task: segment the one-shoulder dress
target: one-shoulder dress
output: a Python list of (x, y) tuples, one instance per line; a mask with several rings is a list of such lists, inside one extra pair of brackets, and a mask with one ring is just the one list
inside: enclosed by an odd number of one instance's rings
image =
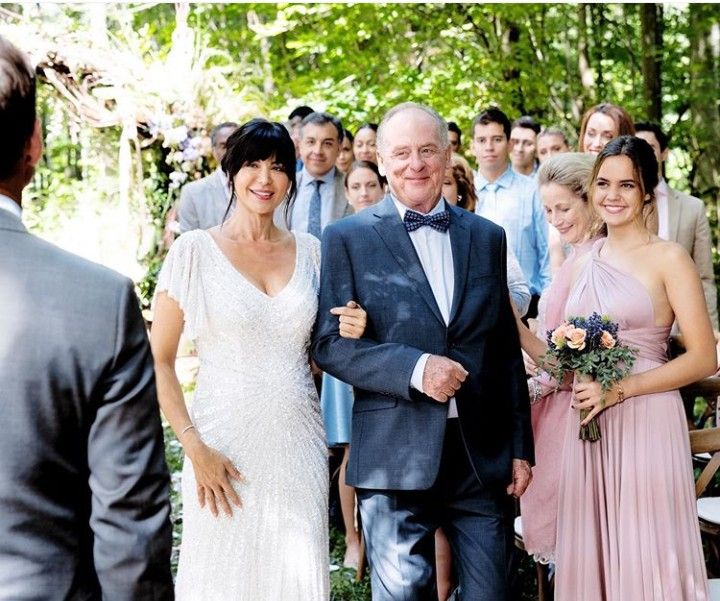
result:
[[(579, 411), (573, 410), (567, 424), (559, 491), (555, 597), (557, 601), (705, 601), (709, 598), (706, 572), (698, 523), (688, 434), (681, 398), (677, 390), (628, 398), (624, 403), (607, 408), (598, 417), (602, 439), (592, 443), (578, 440)], [(653, 302), (644, 286), (636, 278), (606, 262), (599, 254), (603, 239), (596, 242), (568, 298), (565, 317), (590, 315), (593, 311), (606, 315), (619, 324), (619, 336), (623, 342), (639, 351), (632, 372), (644, 372), (666, 363), (670, 327), (655, 327)]]

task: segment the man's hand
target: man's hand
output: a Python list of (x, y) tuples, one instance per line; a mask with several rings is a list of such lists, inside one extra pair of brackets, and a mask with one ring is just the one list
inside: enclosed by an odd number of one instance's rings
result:
[(454, 395), (466, 378), (468, 373), (461, 364), (446, 357), (435, 355), (430, 355), (425, 365), (422, 381), (423, 389), (424, 393), (439, 402), (445, 403)]
[(512, 468), (512, 481), (507, 488), (507, 493), (517, 498), (520, 498), (527, 488), (532, 479), (532, 473), (530, 465), (528, 461), (523, 459), (513, 459)]

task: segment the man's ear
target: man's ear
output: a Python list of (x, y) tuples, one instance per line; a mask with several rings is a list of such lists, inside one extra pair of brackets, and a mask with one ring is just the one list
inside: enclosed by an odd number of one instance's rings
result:
[(379, 152), (377, 155), (378, 163), (378, 170), (380, 174), (384, 177), (386, 177), (387, 173), (385, 169), (383, 160), (382, 156)]
[(669, 147), (666, 147), (660, 154), (660, 156), (661, 162), (665, 162), (667, 160), (669, 153)]
[(30, 167), (35, 167), (42, 157), (43, 146), (42, 139), (42, 133), (40, 121), (36, 119), (31, 136), (26, 143), (25, 152), (26, 162)]

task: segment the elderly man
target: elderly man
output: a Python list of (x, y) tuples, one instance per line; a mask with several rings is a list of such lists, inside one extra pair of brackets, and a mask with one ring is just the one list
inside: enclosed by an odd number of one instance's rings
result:
[(230, 185), (227, 177), (220, 165), (225, 153), (227, 140), (238, 127), (236, 123), (230, 122), (225, 122), (216, 126), (211, 133), (212, 152), (218, 166), (211, 174), (199, 180), (188, 183), (181, 190), (178, 212), (179, 228), (181, 233), (198, 229), (209, 229), (220, 224), (228, 208), (231, 196)]
[[(391, 194), (376, 206), (328, 227), (323, 238), (320, 301), (312, 354), (321, 368), (355, 387), (351, 449), (346, 482), (356, 487), (372, 573), (373, 600), (428, 600), (434, 597), (433, 535), (438, 526), (443, 527), (451, 543), (459, 574), (461, 598), (474, 601), (507, 600), (505, 507), (509, 494), (520, 496), (529, 482), (533, 448), (524, 370), (506, 282), (506, 241), (503, 229), (489, 221), (450, 205), (440, 195), (451, 153), (446, 122), (430, 107), (406, 102), (387, 112), (378, 131), (378, 164), (388, 180)], [(342, 339), (329, 308), (356, 299), (368, 312), (368, 327), (362, 340)]]
[(5, 599), (156, 601), (173, 598), (170, 564), (171, 539), (169, 477), (164, 458), (163, 436), (157, 403), (152, 357), (132, 282), (114, 272), (63, 251), (30, 234), (22, 224), (22, 191), (31, 179), (42, 150), (40, 123), (36, 120), (34, 71), (17, 49), (0, 37), (0, 124), (5, 136), (0, 156), (0, 333), (0, 408), (4, 425), (0, 446), (0, 598)]

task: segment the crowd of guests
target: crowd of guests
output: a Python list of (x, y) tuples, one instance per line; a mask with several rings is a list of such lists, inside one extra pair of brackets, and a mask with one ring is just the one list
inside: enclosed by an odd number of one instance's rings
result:
[[(710, 230), (702, 201), (670, 188), (663, 178), (670, 140), (657, 123), (637, 122), (621, 107), (605, 102), (587, 110), (579, 126), (577, 152), (573, 152), (566, 132), (551, 124), (543, 128), (533, 117), (522, 116), (512, 122), (502, 110), (492, 106), (478, 114), (471, 124), (469, 149), (478, 169), (473, 170), (464, 155), (463, 132), (454, 122), (448, 122), (448, 136), (453, 154), (445, 173), (442, 191), (445, 201), (502, 225), (507, 237), (507, 284), (515, 311), (522, 320), (518, 323), (532, 389), (537, 393), (532, 407), (537, 456), (533, 483), (521, 501), (526, 549), (539, 561), (555, 563), (559, 472), (565, 440), (557, 434), (571, 400), (571, 384), (550, 382), (538, 366), (546, 349), (543, 340), (545, 330), (555, 327), (565, 318), (564, 308), (569, 289), (569, 265), (608, 232), (588, 201), (595, 158), (610, 141), (625, 135), (645, 139), (654, 152), (657, 166), (652, 192), (654, 210), (649, 211), (644, 222), (650, 234), (680, 243), (693, 259), (702, 282), (708, 316), (717, 331), (717, 300), (712, 264)], [(302, 106), (294, 110), (286, 123), (296, 147), (299, 193), (289, 227), (321, 237), (323, 229), (338, 219), (376, 204), (387, 194), (387, 183), (377, 166), (377, 123), (364, 123), (354, 133), (342, 127), (337, 117)], [(328, 445), (343, 452), (339, 473), (340, 502), (346, 537), (345, 565), (356, 568), (361, 544), (356, 522), (354, 490), (344, 483), (350, 444), (353, 397), (351, 386), (324, 373), (320, 391)], [(450, 546), (441, 529), (436, 534), (438, 599), (447, 599), (454, 587)], [(217, 194), (215, 215), (219, 216), (227, 204), (227, 194)], [(182, 224), (186, 204), (192, 208), (191, 196), (184, 191), (179, 210)], [(314, 205), (312, 182), (320, 182), (320, 201)], [(193, 227), (211, 227), (219, 221), (215, 218)], [(546, 305), (538, 323), (538, 305), (542, 297)], [(318, 207), (323, 207), (318, 218), (308, 217)]]
[[(717, 311), (708, 222), (702, 201), (669, 188), (663, 177), (670, 141), (658, 124), (636, 121), (621, 107), (606, 102), (588, 109), (580, 123), (576, 152), (561, 129), (524, 115), (514, 121), (494, 105), (477, 114), (469, 131), (475, 171), (464, 156), (463, 130), (425, 106), (405, 102), (352, 133), (334, 115), (298, 106), (283, 125), (256, 118), (242, 125), (221, 122), (210, 135), (218, 169), (185, 187), (167, 222), (168, 256), (160, 274), (149, 346), (129, 281), (60, 251), (28, 234), (22, 224), (22, 193), (42, 155), (33, 72), (20, 52), (0, 37), (0, 68), (9, 85), (0, 90), (0, 120), (9, 134), (0, 163), (0, 248), (5, 256), (0, 277), (12, 292), (0, 303), (7, 318), (0, 331), (0, 402), (10, 422), (0, 448), (0, 598), (225, 599), (327, 599), (327, 444), (341, 455), (338, 484), (346, 539), (345, 565), (357, 568), (362, 542), (356, 523), (356, 501), (360, 506), (375, 599), (508, 599), (509, 498), (519, 498), (522, 534), (528, 554), (553, 566), (558, 601), (707, 600), (708, 589), (696, 512), (685, 415), (677, 388), (715, 372)], [(597, 382), (555, 381), (545, 370), (546, 334), (572, 315), (596, 311), (610, 315), (639, 355), (631, 373), (604, 391)], [(187, 454), (183, 475), (184, 533), (176, 591), (171, 583), (168, 486), (157, 400)], [(181, 332), (197, 341), (202, 367), (195, 402), (188, 408), (173, 368)], [(603, 438), (591, 444), (577, 437), (580, 410), (599, 420)], [(667, 343), (672, 332), (681, 333), (686, 352), (669, 359)]]

